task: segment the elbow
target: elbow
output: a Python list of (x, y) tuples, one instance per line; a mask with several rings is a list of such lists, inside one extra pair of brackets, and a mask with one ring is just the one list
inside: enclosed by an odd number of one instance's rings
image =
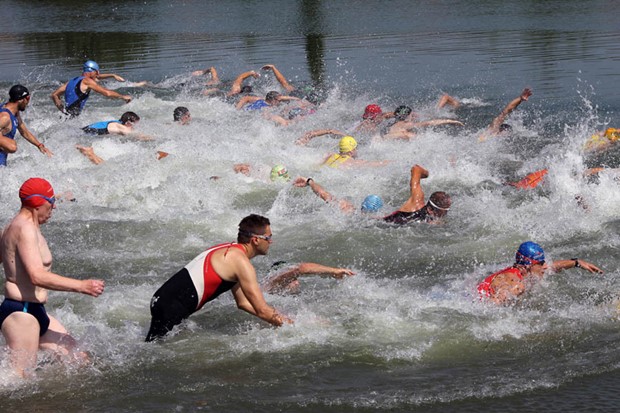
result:
[(313, 272), (313, 265), (309, 263), (301, 263), (294, 269), (295, 273), (300, 274), (307, 274)]
[(15, 141), (11, 140), (4, 145), (2, 145), (2, 150), (7, 153), (15, 153), (17, 150), (17, 145)]

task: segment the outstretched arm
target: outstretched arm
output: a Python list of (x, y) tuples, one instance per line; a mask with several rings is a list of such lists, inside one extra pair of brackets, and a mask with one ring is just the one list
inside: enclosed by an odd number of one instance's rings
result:
[(550, 267), (552, 271), (557, 272), (565, 269), (574, 268), (581, 268), (591, 273), (603, 274), (602, 270), (593, 264), (583, 260), (575, 258), (576, 259), (562, 260), (554, 261)]
[(399, 210), (405, 212), (413, 212), (418, 210), (425, 206), (424, 197), (424, 192), (421, 185), (421, 179), (425, 179), (429, 176), (429, 172), (421, 166), (416, 164), (411, 168), (410, 187), (410, 198), (401, 206)]
[(102, 74), (100, 73), (97, 77), (97, 78), (102, 80), (110, 78), (114, 78), (116, 80), (120, 82), (125, 82), (126, 80), (122, 77), (120, 75), (114, 74)]
[(79, 145), (76, 145), (76, 149), (77, 149), (92, 162), (97, 165), (98, 165), (104, 162), (104, 160), (94, 153), (94, 149), (91, 147), (87, 147)]
[(320, 130), (315, 130), (307, 132), (300, 138), (294, 142), (298, 145), (305, 145), (309, 142), (316, 137), (322, 136), (328, 134), (339, 136), (345, 136), (346, 134), (340, 131), (333, 129), (318, 129)]
[(345, 200), (339, 200), (327, 191), (320, 185), (311, 178), (299, 177), (293, 181), (293, 185), (299, 187), (303, 187), (310, 186), (314, 193), (326, 202), (329, 203), (337, 202), (340, 209), (344, 212), (351, 213), (356, 209), (349, 201)]
[(503, 110), (492, 122), (487, 130), (486, 136), (491, 135), (497, 135), (500, 131), (500, 126), (504, 121), (508, 115), (514, 111), (522, 102), (527, 101), (532, 94), (531, 89), (525, 88), (521, 93), (521, 95), (511, 101)]
[(465, 125), (461, 122), (456, 120), (450, 119), (435, 119), (431, 120), (418, 122), (413, 122), (412, 124), (412, 128), (420, 128), (425, 127), (442, 125), (447, 124), (451, 124), (460, 126), (464, 126)]
[(262, 70), (271, 70), (274, 74), (276, 78), (283, 88), (288, 92), (295, 90), (295, 87), (292, 86), (273, 64), (269, 64), (262, 67)]
[(232, 96), (240, 93), (242, 88), (242, 85), (245, 79), (249, 77), (257, 78), (261, 76), (260, 75), (254, 71), (249, 71), (243, 73), (236, 78), (232, 85), (230, 90), (227, 95), (228, 96)]
[(235, 106), (239, 111), (241, 109), (248, 104), (254, 103), (262, 98), (255, 96), (243, 96)]
[(121, 99), (128, 103), (132, 100), (132, 97), (128, 95), (122, 95), (114, 91), (105, 88), (101, 86), (94, 80), (88, 78), (84, 78), (82, 82), (86, 86), (96, 92), (104, 96), (112, 98)]
[(351, 269), (332, 267), (314, 263), (301, 263), (293, 268), (281, 273), (277, 274), (268, 280), (265, 287), (268, 292), (276, 292), (285, 290), (302, 275), (311, 275), (330, 276), (337, 279), (341, 279), (347, 276), (351, 276), (355, 274)]
[(22, 121), (20, 116), (18, 116), (18, 129), (23, 137), (30, 143), (38, 148), (40, 152), (50, 157), (54, 154), (50, 150), (46, 148), (44, 144), (39, 141), (30, 131), (26, 126), (24, 122)]

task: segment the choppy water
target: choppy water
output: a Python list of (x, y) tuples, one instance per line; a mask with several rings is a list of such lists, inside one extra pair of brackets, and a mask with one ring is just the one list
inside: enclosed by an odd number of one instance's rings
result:
[[(34, 97), (24, 117), (30, 129), (56, 154), (47, 160), (19, 137), (19, 152), (9, 156), (9, 167), (0, 169), (0, 223), (5, 224), (18, 209), (17, 189), (26, 178), (36, 175), (50, 179), (57, 192), (72, 191), (78, 202), (62, 202), (44, 230), (55, 259), (55, 272), (79, 278), (100, 277), (107, 281), (106, 293), (98, 299), (66, 293), (51, 293), (48, 307), (96, 358), (94, 365), (80, 371), (44, 361), (35, 381), (26, 384), (11, 377), (4, 354), (0, 360), (0, 406), (3, 411), (27, 408), (49, 411), (519, 411), (616, 411), (619, 366), (617, 306), (620, 190), (611, 172), (590, 183), (579, 177), (584, 167), (602, 163), (618, 168), (618, 151), (587, 160), (579, 149), (594, 130), (620, 124), (619, 28), (612, 1), (495, 4), (481, 0), (460, 5), (449, 2), (389, 2), (380, 6), (359, 2), (151, 2), (39, 2), (27, 5), (9, 0), (2, 9), (12, 17), (0, 30), (0, 91), (20, 81), (31, 89)], [(158, 286), (207, 246), (234, 239), (238, 220), (252, 211), (270, 217), (275, 241), (268, 256), (253, 261), (262, 278), (274, 260), (310, 261), (353, 268), (358, 275), (343, 281), (307, 277), (298, 296), (267, 296), (267, 301), (296, 319), (295, 325), (275, 330), (237, 309), (228, 294), (209, 304), (163, 344), (143, 344), (149, 321), (148, 301)], [(328, 98), (316, 114), (285, 129), (200, 93), (201, 85), (188, 72), (215, 64), (224, 79), (272, 62), (294, 83), (320, 82), (328, 91)], [(424, 189), (449, 191), (455, 202), (445, 226), (386, 228), (360, 216), (344, 216), (305, 190), (268, 182), (267, 172), (274, 163), (285, 163), (293, 175), (311, 176), (329, 190), (358, 204), (368, 192), (379, 194), (393, 210), (407, 198), (409, 168), (417, 162), (431, 170)], [(465, 128), (444, 127), (426, 130), (411, 142), (377, 142), (360, 136), (360, 157), (393, 161), (383, 168), (342, 171), (317, 167), (338, 141), (320, 137), (307, 148), (292, 144), (305, 131), (320, 127), (348, 128), (372, 101), (388, 109), (410, 103), (422, 117), (448, 116), (465, 122)], [(578, 256), (604, 268), (604, 277), (571, 270), (545, 279), (515, 308), (494, 308), (476, 301), (475, 286), (486, 275), (509, 264), (519, 243), (530, 238), (541, 243), (550, 259)], [(96, 59), (104, 71), (119, 72), (131, 81), (150, 80), (157, 86), (141, 89), (112, 81), (107, 86), (135, 97), (128, 105), (93, 95), (80, 119), (61, 121), (48, 96), (60, 84), (76, 74), (85, 57)], [(78, 128), (92, 122), (119, 117), (127, 109), (141, 115), (140, 130), (157, 138), (153, 143), (112, 137), (86, 138)], [(479, 133), (510, 99), (529, 85), (535, 94), (510, 117), (515, 135), (478, 144)], [(543, 185), (532, 191), (517, 191), (499, 184), (545, 167), (550, 169)], [(458, 111), (435, 110), (435, 100), (445, 91), (469, 103)], [(191, 108), (191, 126), (173, 126), (171, 112), (178, 104)], [(106, 163), (96, 166), (87, 161), (73, 146), (91, 143)], [(251, 162), (256, 170), (250, 178), (233, 173), (235, 162)], [(253, 85), (262, 93), (274, 87), (273, 78), (265, 76)], [(574, 200), (580, 194), (591, 207), (585, 212)], [(171, 157), (156, 161), (156, 150), (171, 152)]]

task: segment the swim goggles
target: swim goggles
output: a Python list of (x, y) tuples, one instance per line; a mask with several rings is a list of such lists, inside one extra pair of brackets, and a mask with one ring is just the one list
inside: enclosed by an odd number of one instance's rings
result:
[(55, 204), (56, 200), (55, 196), (49, 197), (45, 196), (41, 194), (34, 194), (27, 196), (28, 197), (22, 199), (22, 201), (25, 201), (30, 199), (34, 197), (39, 197), (44, 199), (49, 202), (52, 206)]

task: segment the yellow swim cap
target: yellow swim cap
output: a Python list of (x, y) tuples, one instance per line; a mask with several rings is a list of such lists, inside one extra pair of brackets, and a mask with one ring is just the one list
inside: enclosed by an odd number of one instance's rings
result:
[(357, 145), (356, 141), (353, 137), (349, 136), (345, 136), (340, 140), (339, 145), (339, 149), (340, 153), (347, 153), (352, 151), (356, 149)]
[(620, 139), (620, 129), (612, 128), (608, 128), (605, 132), (604, 136), (607, 138), (611, 141), (615, 141)]

